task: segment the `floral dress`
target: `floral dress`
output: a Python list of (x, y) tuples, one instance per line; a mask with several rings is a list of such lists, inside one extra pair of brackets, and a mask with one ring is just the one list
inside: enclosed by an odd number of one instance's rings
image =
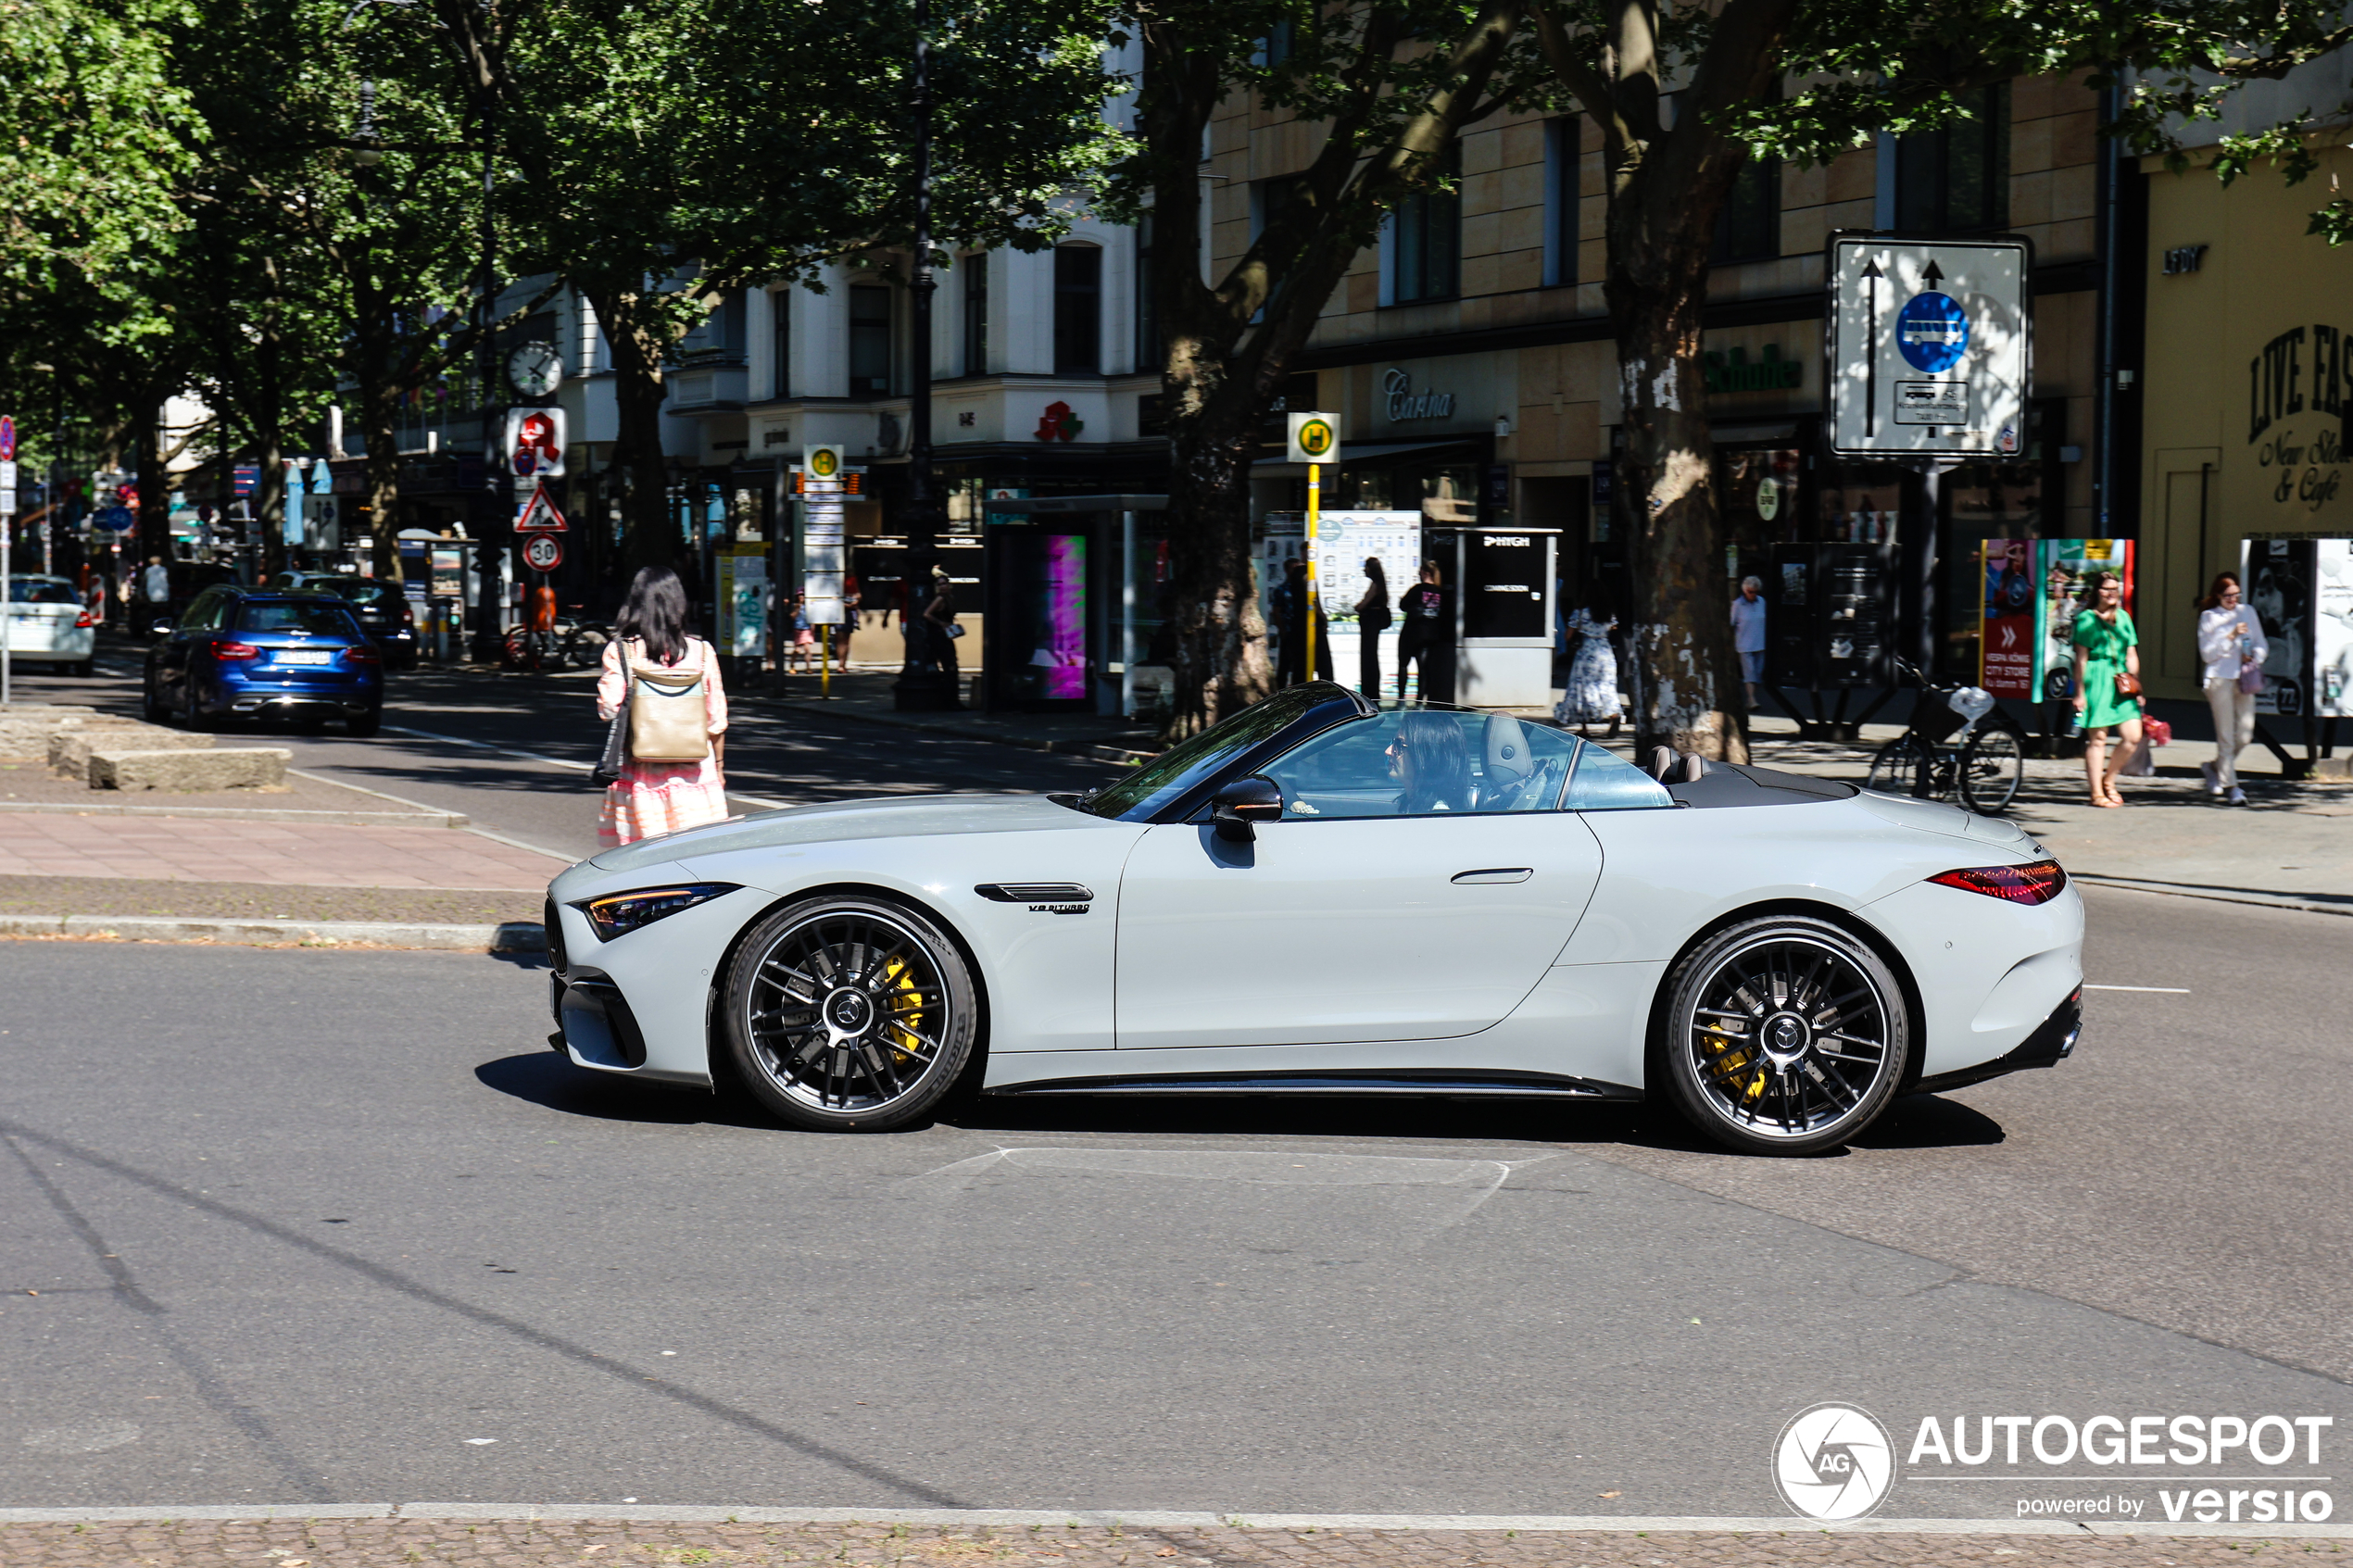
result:
[(2107, 622), (2095, 610), (2079, 612), (2073, 625), (2071, 644), (2085, 651), (2084, 693), (2086, 703), (2082, 721), (2086, 729), (2107, 728), (2141, 718), (2142, 709), (2139, 699), (2117, 696), (2115, 677), (2127, 671), (2127, 650), (2137, 646), (2137, 632), (2129, 612), (2120, 609), (2113, 623)]
[(1564, 697), (1554, 712), (1558, 721), (1582, 723), (1619, 718), (1621, 710), (1617, 663), (1608, 637), (1616, 621), (1596, 621), (1585, 608), (1579, 608), (1566, 621), (1566, 632), (1578, 639)]
[[(605, 791), (598, 830), (601, 843), (609, 847), (724, 820), (730, 814), (714, 745), (712, 755), (689, 762), (623, 761), (620, 778)], [(689, 637), (684, 658), (671, 669), (700, 668), (703, 673), (708, 733), (716, 738), (728, 727), (728, 712), (718, 667), (707, 642)], [(597, 696), (599, 719), (610, 721), (627, 694), (622, 665), (623, 642), (610, 642), (606, 646)], [(641, 640), (631, 638), (624, 645), (631, 666), (654, 666)]]

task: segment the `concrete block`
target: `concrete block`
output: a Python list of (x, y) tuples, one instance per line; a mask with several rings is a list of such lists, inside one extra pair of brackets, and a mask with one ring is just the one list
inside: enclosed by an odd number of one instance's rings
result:
[(219, 747), (189, 750), (94, 750), (90, 759), (92, 787), (182, 793), (200, 793), (233, 789), (259, 789), (282, 785), (293, 753), (282, 748)]
[(96, 710), (82, 705), (12, 704), (0, 708), (0, 758), (44, 757), (49, 736), (61, 730), (76, 727), (97, 717)]
[(94, 751), (208, 749), (215, 743), (212, 734), (177, 731), (125, 719), (108, 716), (51, 734), (47, 743), (47, 759), (52, 771), (65, 777), (90, 778), (90, 758)]

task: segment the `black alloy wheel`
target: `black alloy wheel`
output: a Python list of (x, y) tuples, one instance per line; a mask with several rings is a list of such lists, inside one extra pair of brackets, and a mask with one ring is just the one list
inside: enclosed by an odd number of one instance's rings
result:
[(724, 995), (725, 1034), (733, 1063), (753, 1095), (792, 1126), (819, 1131), (884, 1131), (906, 1125), (928, 1115), (955, 1086), (975, 1047), (978, 1009), (971, 972), (959, 948), (928, 917), (885, 897), (843, 895), (802, 901), (770, 914), (747, 935), (729, 968)]
[(1665, 1024), (1652, 1063), (1680, 1112), (1705, 1135), (1745, 1153), (1807, 1154), (1842, 1145), (1876, 1121), (1906, 1074), (1915, 1032), (1901, 987), (1881, 955), (1843, 927), (1813, 917), (1783, 915), (1744, 921), (1704, 939), (1670, 971)]

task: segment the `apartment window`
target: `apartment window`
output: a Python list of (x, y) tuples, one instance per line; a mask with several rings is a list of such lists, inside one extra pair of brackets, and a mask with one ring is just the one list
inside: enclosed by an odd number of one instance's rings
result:
[(1136, 336), (1134, 360), (1137, 369), (1160, 372), (1165, 357), (1157, 318), (1156, 284), (1152, 269), (1153, 225), (1151, 212), (1144, 212), (1133, 232), (1135, 251)]
[(987, 373), (988, 326), (988, 258), (986, 253), (975, 253), (963, 257), (959, 265), (963, 274), (962, 290), (963, 339), (963, 370), (965, 376), (978, 376)]
[(1461, 163), (1459, 144), (1453, 144), (1440, 161), (1439, 176), (1451, 188), (1432, 188), (1406, 197), (1398, 207), (1393, 219), (1391, 302), (1399, 305), (1456, 296), (1460, 288), (1461, 214), (1458, 183)]
[(892, 332), (891, 292), (887, 286), (853, 285), (849, 289), (849, 395), (887, 395), (891, 390)]
[(793, 290), (778, 290), (771, 295), (774, 317), (772, 396), (780, 400), (790, 395), (791, 358), (791, 308)]
[(1580, 183), (1579, 169), (1581, 119), (1572, 118), (1548, 120), (1545, 130), (1543, 286), (1566, 286), (1577, 283)]
[(1100, 304), (1102, 252), (1095, 246), (1076, 245), (1058, 247), (1054, 253), (1054, 367), (1056, 373), (1099, 373), (1101, 365)]
[(1774, 257), (1780, 254), (1780, 237), (1781, 160), (1749, 158), (1741, 165), (1718, 221), (1711, 259), (1722, 263)]
[(1900, 230), (1929, 232), (2002, 229), (2008, 224), (2010, 110), (2008, 84), (2004, 82), (1961, 98), (1969, 118), (1955, 119), (1943, 128), (1901, 138), (1896, 144), (1896, 222)]
[(1277, 20), (1270, 31), (1260, 42), (1261, 61), (1265, 67), (1275, 68), (1284, 65), (1294, 52), (1295, 41), (1294, 22), (1289, 17)]

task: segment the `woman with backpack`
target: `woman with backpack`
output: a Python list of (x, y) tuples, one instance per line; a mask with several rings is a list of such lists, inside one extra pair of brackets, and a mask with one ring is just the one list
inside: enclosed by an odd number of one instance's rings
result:
[(683, 583), (671, 569), (651, 566), (637, 572), (606, 648), (598, 690), (598, 717), (613, 724), (600, 777), (610, 775), (599, 819), (599, 840), (607, 846), (623, 844), (724, 820), (729, 814), (722, 770), (728, 715), (717, 660), (709, 644), (687, 633), (689, 608)]

